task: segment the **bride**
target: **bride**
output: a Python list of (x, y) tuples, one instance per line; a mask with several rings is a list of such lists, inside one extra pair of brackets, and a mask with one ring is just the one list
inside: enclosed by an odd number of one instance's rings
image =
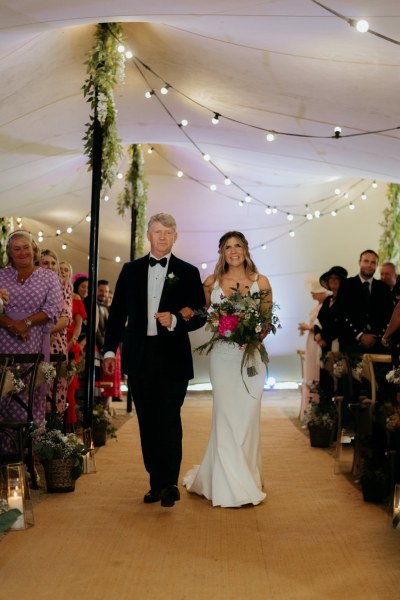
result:
[[(248, 504), (258, 505), (266, 496), (262, 489), (261, 450), (260, 452), (260, 420), (261, 400), (265, 378), (265, 366), (256, 351), (256, 375), (249, 377), (246, 370), (241, 368), (243, 349), (236, 344), (219, 341), (213, 347), (210, 354), (210, 375), (213, 391), (213, 405), (212, 428), (207, 448), (201, 464), (193, 468), (185, 475), (183, 483), (189, 492), (193, 492), (204, 496), (211, 501), (213, 506), (236, 507)], [(223, 296), (228, 297), (232, 294), (232, 288), (239, 286), (241, 294), (252, 293), (264, 290), (269, 292), (264, 301), (269, 307), (272, 302), (272, 292), (268, 279), (259, 273), (250, 256), (248, 243), (243, 234), (237, 231), (231, 231), (224, 234), (219, 241), (219, 258), (214, 273), (205, 280), (204, 285), (207, 307), (215, 303), (220, 303)], [(260, 339), (266, 336), (268, 323), (266, 323), (266, 330), (260, 335)]]

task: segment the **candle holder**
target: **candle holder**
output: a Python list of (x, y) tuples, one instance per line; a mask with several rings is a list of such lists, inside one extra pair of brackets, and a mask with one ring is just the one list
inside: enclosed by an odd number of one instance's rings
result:
[(19, 462), (6, 465), (7, 475), (7, 501), (10, 508), (20, 510), (21, 514), (17, 519), (15, 523), (11, 526), (10, 530), (21, 530), (26, 529), (34, 524), (32, 504), (30, 494), (29, 484), (27, 478), (26, 469), (24, 463)]
[(400, 484), (395, 484), (393, 495), (393, 515), (392, 524), (393, 528), (397, 528), (400, 524)]
[(84, 474), (96, 473), (95, 449), (92, 435), (92, 431), (89, 427), (88, 429), (83, 430), (83, 439), (84, 445), (88, 448), (88, 452), (83, 458), (83, 465), (84, 471), (83, 469)]

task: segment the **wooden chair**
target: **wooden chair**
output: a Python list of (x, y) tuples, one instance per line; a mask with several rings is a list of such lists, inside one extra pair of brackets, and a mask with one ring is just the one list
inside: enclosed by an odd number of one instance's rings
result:
[(1, 420), (0, 414), (0, 433), (4, 434), (12, 443), (14, 449), (19, 461), (27, 463), (28, 468), (31, 478), (31, 487), (38, 488), (33, 454), (32, 441), (30, 434), (33, 428), (33, 405), (35, 394), (36, 382), (39, 366), (43, 359), (43, 354), (0, 354), (0, 361), (7, 361), (8, 368), (14, 369), (19, 366), (21, 373), (21, 378), (24, 382), (25, 386), (23, 391), (19, 392), (15, 390), (10, 391), (7, 395), (2, 396), (3, 401), (15, 403), (24, 410), (24, 417), (19, 420)]

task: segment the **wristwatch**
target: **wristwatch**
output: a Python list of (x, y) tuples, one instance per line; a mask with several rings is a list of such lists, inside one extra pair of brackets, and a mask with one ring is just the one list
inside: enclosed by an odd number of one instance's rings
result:
[(24, 322), (27, 328), (29, 328), (33, 324), (31, 320), (29, 319), (24, 319)]

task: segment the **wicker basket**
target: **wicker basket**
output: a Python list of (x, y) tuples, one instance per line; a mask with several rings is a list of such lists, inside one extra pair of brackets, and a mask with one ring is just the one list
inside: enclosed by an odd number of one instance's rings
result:
[(60, 493), (71, 492), (75, 490), (75, 481), (72, 477), (71, 472), (76, 460), (72, 458), (67, 459), (55, 459), (44, 461), (42, 461), (45, 474), (47, 489), (48, 493)]
[(327, 428), (316, 426), (309, 424), (308, 428), (310, 436), (310, 443), (312, 447), (326, 448), (330, 446), (332, 442), (333, 438), (333, 430)]

